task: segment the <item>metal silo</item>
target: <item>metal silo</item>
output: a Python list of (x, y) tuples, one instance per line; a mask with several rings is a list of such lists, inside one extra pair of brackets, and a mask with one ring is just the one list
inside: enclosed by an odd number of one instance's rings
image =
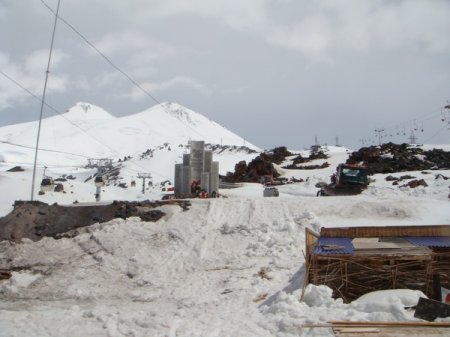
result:
[(217, 192), (215, 193), (219, 193), (219, 162), (215, 161), (213, 161), (212, 164), (210, 176), (210, 193)]
[(193, 141), (191, 142), (190, 165), (192, 169), (192, 174), (191, 179), (194, 180), (201, 180), (201, 173), (203, 172), (204, 154), (204, 141)]
[(211, 168), (213, 156), (213, 154), (212, 150), (204, 150), (204, 161), (203, 172), (207, 172), (209, 173), (211, 172)]
[(183, 166), (182, 179), (182, 184), (181, 193), (183, 194), (187, 194), (191, 193), (191, 188), (192, 176), (191, 171), (192, 171), (190, 166)]
[(183, 165), (186, 166), (190, 166), (190, 154), (183, 154)]
[(182, 193), (183, 183), (183, 164), (175, 164), (175, 181), (174, 192), (177, 196), (178, 195), (181, 193)]
[(203, 172), (201, 175), (201, 185), (200, 185), (202, 190), (205, 190), (209, 195), (210, 191), (210, 174), (207, 172)]

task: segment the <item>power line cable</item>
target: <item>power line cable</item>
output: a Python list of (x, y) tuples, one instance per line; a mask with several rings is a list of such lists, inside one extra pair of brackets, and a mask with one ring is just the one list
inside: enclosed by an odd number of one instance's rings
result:
[(448, 125), (444, 125), (443, 127), (438, 130), (435, 134), (423, 142), (424, 143), (428, 142), (429, 141), (435, 137), (443, 131), (447, 126)]
[[(59, 0), (58, 3), (58, 7), (56, 13), (44, 0), (40, 0), (43, 5), (52, 12), (55, 17), (54, 31), (52, 36), (51, 49), (53, 46), (56, 22), (59, 19), (70, 28), (79, 36), (111, 65), (115, 69), (126, 77), (132, 84), (138, 88), (159, 105), (167, 112), (171, 113), (167, 108), (136, 81), (124, 71), (116, 65), (103, 53), (71, 24), (58, 15), (59, 7)], [(43, 99), (40, 98), (4, 72), (0, 70), (1, 74), (8, 79), (42, 103), (41, 112), (44, 105), (48, 107), (83, 132), (88, 135), (107, 148), (113, 153), (119, 156), (122, 156), (118, 152), (94, 137), (88, 133), (78, 125), (74, 123), (64, 116), (56, 109), (44, 101), (45, 96), (43, 94)], [(89, 157), (72, 153), (61, 151), (45, 149), (41, 150), (79, 156), (86, 158), (90, 158)], [(32, 149), (34, 148), (23, 145), (4, 141), (3, 141), (0, 142)], [(200, 136), (204, 138), (199, 132), (182, 121), (181, 122)], [(131, 164), (146, 170), (146, 168), (134, 162)], [(164, 178), (168, 178), (166, 175), (156, 172), (154, 172)], [(50, 64), (51, 56), (51, 51), (50, 52), (48, 64)], [(39, 148), (37, 143), (36, 150)], [(49, 72), (47, 68), (47, 76)]]
[[(108, 148), (111, 152), (119, 157), (124, 155), (117, 152), (117, 151), (90, 134), (85, 130), (75, 123), (66, 117), (55, 108), (48, 103), (44, 102), (45, 105), (52, 110), (61, 117), (77, 128), (90, 137), (95, 140), (100, 144)], [(33, 93), (10, 76), (4, 72), (0, 70), (0, 73), (23, 90), (32, 96), (39, 101), (42, 102), (42, 99)], [(91, 157), (83, 155), (62, 151), (46, 149), (40, 149), (40, 150), (53, 152), (72, 155), (87, 158), (91, 158)], [(22, 147), (24, 148), (35, 149), (34, 147), (0, 140), (1, 143)], [(142, 169), (146, 170), (146, 168), (135, 163), (132, 163)], [(154, 172), (164, 178), (168, 178), (167, 176), (156, 172)], [(140, 172), (139, 170), (135, 172)]]
[[(153, 95), (134, 79), (118, 66), (107, 56), (101, 51), (91, 42), (78, 30), (71, 24), (66, 20), (60, 16), (56, 14), (54, 10), (43, 0), (39, 0), (43, 5), (61, 21), (66, 25), (86, 43), (92, 48), (109, 64), (117, 71), (127, 78), (131, 83), (164, 109), (166, 112), (170, 113), (170, 111)], [(206, 139), (206, 137), (181, 120), (182, 123), (201, 137)]]
[[(424, 123), (433, 119), (442, 114), (442, 107), (433, 109), (431, 112), (420, 114), (415, 118), (407, 120), (406, 121), (397, 123), (387, 127), (383, 128), (385, 132), (384, 139), (389, 133), (391, 138), (395, 132), (397, 136), (401, 134), (405, 135), (405, 129), (411, 127), (415, 131), (419, 131), (424, 132)], [(437, 134), (433, 135), (430, 139), (435, 137), (441, 130)], [(400, 130), (403, 128), (403, 131)]]
[[(1, 70), (0, 69), (0, 74), (12, 82), (32, 96), (37, 100), (40, 102), (42, 102), (42, 98), (39, 97), (32, 92), (30, 90), (23, 86), (18, 82), (10, 76)], [(43, 102), (45, 106), (57, 113), (61, 115), (61, 113), (52, 106), (45, 102)]]
[[(66, 154), (70, 155), (75, 156), (86, 158), (92, 158), (87, 156), (69, 152), (56, 150), (47, 149), (43, 148), (39, 148), (40, 151), (50, 152), (55, 153)], [(35, 147), (21, 144), (14, 143), (9, 141), (0, 140), (0, 143), (6, 144), (19, 147), (31, 149), (35, 150)]]
[[(49, 165), (44, 163), (36, 165), (39, 167), (56, 168), (85, 168), (84, 166), (76, 165)], [(23, 162), (7, 161), (0, 161), (0, 164), (11, 164), (18, 165), (31, 166), (34, 164), (32, 163)]]
[[(163, 104), (158, 100), (145, 89), (136, 81), (124, 71), (112, 62), (112, 60), (102, 52), (92, 43), (80, 32), (71, 24), (66, 20), (60, 16), (58, 16), (59, 21), (60, 20), (70, 28), (92, 48), (109, 63), (112, 67), (123, 75), (132, 83), (137, 87), (144, 93), (158, 104)], [(55, 15), (56, 15), (55, 11), (43, 0), (40, 0), (44, 5), (47, 8)]]
[(55, 108), (49, 104), (45, 102), (43, 102), (41, 98), (40, 98), (22, 85), (4, 72), (0, 70), (0, 74), (4, 76), (19, 87), (44, 104), (58, 115), (74, 126), (93, 139), (110, 150), (110, 151), (115, 152), (115, 151), (106, 144), (102, 142), (75, 123), (73, 122), (65, 116)]

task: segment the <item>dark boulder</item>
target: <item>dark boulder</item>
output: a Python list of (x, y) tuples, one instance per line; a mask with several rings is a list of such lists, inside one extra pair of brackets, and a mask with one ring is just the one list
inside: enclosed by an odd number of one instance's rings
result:
[(57, 183), (54, 189), (55, 192), (63, 192), (64, 190), (64, 185), (62, 183), (58, 183), (58, 185)]
[(385, 174), (397, 172), (412, 171), (420, 171), (434, 169), (450, 169), (450, 153), (439, 149), (435, 149), (426, 151), (419, 147), (411, 146), (407, 144), (401, 144), (387, 143), (380, 146), (365, 147), (352, 153), (347, 161), (348, 164), (354, 164), (363, 163), (367, 165), (369, 169), (369, 174), (373, 174), (380, 173)]
[(21, 172), (26, 171), (20, 166), (16, 166), (12, 168), (8, 170), (6, 171), (8, 172)]

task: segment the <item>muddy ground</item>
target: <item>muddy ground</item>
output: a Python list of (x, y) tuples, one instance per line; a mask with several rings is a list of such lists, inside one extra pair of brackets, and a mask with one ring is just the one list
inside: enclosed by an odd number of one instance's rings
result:
[(63, 237), (65, 233), (71, 232), (71, 235), (76, 235), (77, 229), (97, 223), (107, 222), (115, 218), (126, 218), (134, 216), (138, 216), (144, 221), (157, 221), (166, 214), (160, 210), (154, 208), (167, 204), (173, 204), (181, 206), (186, 211), (190, 203), (184, 199), (179, 201), (148, 201), (136, 202), (114, 201), (113, 203), (105, 205), (83, 205), (61, 206), (56, 204), (50, 205), (37, 201), (15, 201), (14, 210), (4, 217), (0, 218), (0, 241), (7, 240), (18, 242), (25, 238), (37, 241), (46, 236), (57, 238)]

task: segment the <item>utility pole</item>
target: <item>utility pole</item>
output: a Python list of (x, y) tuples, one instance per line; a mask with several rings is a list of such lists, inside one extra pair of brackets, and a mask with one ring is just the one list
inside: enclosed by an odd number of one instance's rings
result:
[(380, 134), (386, 130), (383, 129), (375, 129), (375, 131), (377, 134), (379, 142), (380, 147), (381, 146), (381, 142), (382, 134)]
[(410, 143), (411, 145), (413, 144), (417, 144), (417, 139), (415, 135), (413, 130), (411, 130), (411, 134), (409, 138)]
[(33, 168), (32, 180), (31, 193), (31, 201), (35, 200), (34, 199), (34, 190), (35, 186), (36, 170), (38, 154), (39, 145), (41, 128), (43, 112), (45, 101), (49, 73), (52, 54), (55, 37), (57, 21), (60, 5), (60, 0), (58, 0), (53, 29), (50, 47), (48, 60), (46, 74), (44, 84), (43, 92), (41, 102), (40, 113), (38, 127), (38, 131), (37, 135), (35, 152)]
[(142, 186), (142, 194), (146, 193), (145, 192), (145, 180), (148, 179), (152, 179), (151, 173), (138, 173), (137, 178), (139, 179), (143, 179)]

